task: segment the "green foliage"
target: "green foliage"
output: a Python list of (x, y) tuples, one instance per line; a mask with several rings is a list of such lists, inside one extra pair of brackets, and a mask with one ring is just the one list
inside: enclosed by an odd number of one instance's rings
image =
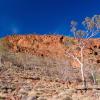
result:
[(13, 44), (4, 38), (1, 38), (0, 41), (0, 52), (2, 52), (2, 53), (6, 51), (8, 51), (8, 47), (11, 47), (12, 45)]
[(14, 33), (15, 34), (10, 35), (13, 37), (16, 37), (18, 35)]
[(3, 44), (4, 39), (2, 38), (0, 38), (0, 51), (4, 51), (5, 50), (5, 46)]
[(77, 44), (77, 41), (73, 39), (69, 39), (71, 38), (67, 39), (66, 40), (64, 43), (64, 44), (67, 48), (71, 48), (70, 47)]
[(74, 45), (76, 44), (76, 41), (74, 39), (70, 39), (67, 41)]
[(0, 100), (5, 100), (6, 98), (5, 97), (1, 97), (0, 95)]
[(100, 74), (96, 75), (96, 80), (99, 86), (100, 84), (100, 75), (98, 75)]

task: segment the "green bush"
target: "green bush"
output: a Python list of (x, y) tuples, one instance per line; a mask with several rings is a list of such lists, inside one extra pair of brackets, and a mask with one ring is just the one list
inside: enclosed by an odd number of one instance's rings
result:
[(100, 75), (98, 75), (100, 74), (96, 75), (96, 80), (99, 86), (100, 84)]

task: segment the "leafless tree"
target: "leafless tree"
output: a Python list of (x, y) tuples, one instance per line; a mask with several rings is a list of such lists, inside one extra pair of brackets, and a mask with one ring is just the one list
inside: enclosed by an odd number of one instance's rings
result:
[(100, 15), (95, 15), (92, 17), (86, 17), (82, 23), (83, 27), (84, 28), (80, 29), (77, 28), (78, 24), (76, 21), (71, 21), (71, 31), (74, 35), (74, 38), (77, 39), (78, 43), (77, 41), (77, 45), (80, 49), (80, 58), (72, 52), (74, 52), (72, 49), (66, 52), (66, 54), (73, 58), (75, 60), (80, 64), (81, 72), (83, 84), (83, 87), (86, 88), (86, 81), (84, 75), (84, 58), (83, 53), (84, 55), (84, 50), (87, 46), (86, 47), (85, 41), (89, 41), (90, 39), (91, 38), (98, 34), (99, 32), (100, 34)]

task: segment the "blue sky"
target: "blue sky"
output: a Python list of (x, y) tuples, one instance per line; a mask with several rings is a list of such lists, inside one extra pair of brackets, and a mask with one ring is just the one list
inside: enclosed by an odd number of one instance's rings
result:
[[(34, 33), (34, 32), (39, 34), (56, 33), (57, 33), (70, 36), (70, 21), (72, 20), (76, 20), (79, 22), (80, 22), (87, 16), (92, 16), (95, 14), (100, 14), (100, 0), (0, 0), (0, 36), (5, 36), (14, 33), (21, 34)], [(98, 36), (100, 36), (99, 34)]]

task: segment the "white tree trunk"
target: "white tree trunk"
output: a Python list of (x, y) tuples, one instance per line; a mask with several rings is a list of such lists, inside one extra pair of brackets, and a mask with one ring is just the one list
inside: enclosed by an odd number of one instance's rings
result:
[(82, 62), (80, 66), (81, 68), (81, 73), (82, 77), (83, 87), (86, 88), (86, 84), (84, 74), (83, 68), (83, 64)]
[(84, 47), (81, 47), (81, 61), (80, 62), (81, 72), (83, 84), (83, 88), (86, 88), (86, 81), (84, 75), (84, 66), (83, 55), (83, 51)]
[(83, 53), (84, 46), (80, 47), (81, 51), (80, 50), (80, 55), (81, 59), (80, 59), (72, 54), (71, 54), (67, 52), (65, 53), (74, 59), (80, 64), (81, 72), (82, 80), (83, 84), (83, 88), (86, 88), (86, 81), (84, 75), (84, 66)]

